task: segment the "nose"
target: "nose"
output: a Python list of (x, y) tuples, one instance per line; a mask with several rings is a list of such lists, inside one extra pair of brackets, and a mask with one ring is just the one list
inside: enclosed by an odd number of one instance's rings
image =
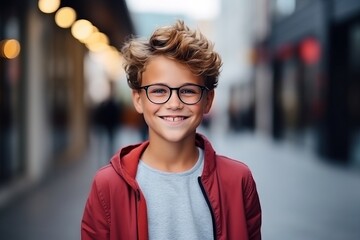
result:
[(176, 109), (174, 110), (181, 109), (183, 106), (183, 104), (179, 97), (178, 92), (178, 90), (174, 89), (173, 90), (172, 88), (171, 93), (169, 100), (166, 103), (167, 107), (170, 109)]

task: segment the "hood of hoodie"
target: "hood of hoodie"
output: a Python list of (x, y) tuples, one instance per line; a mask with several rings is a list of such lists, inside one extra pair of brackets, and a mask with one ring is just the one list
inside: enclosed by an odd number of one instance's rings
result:
[[(140, 159), (142, 154), (145, 150), (149, 144), (149, 141), (145, 141), (145, 142), (133, 145), (128, 146), (123, 148), (112, 157), (110, 163), (116, 172), (127, 181), (129, 185), (136, 189), (138, 187), (135, 179), (138, 165)], [(202, 174), (202, 178), (208, 176), (214, 169), (216, 164), (215, 159), (215, 152), (210, 143), (206, 137), (196, 132), (196, 146), (202, 148), (204, 151), (204, 169)]]

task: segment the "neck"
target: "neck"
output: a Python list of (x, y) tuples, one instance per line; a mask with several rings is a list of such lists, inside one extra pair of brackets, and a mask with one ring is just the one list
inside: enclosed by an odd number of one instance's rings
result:
[(154, 141), (150, 138), (150, 142), (149, 145), (142, 155), (142, 159), (145, 163), (154, 168), (162, 171), (171, 172), (182, 172), (188, 170), (192, 168), (196, 162), (199, 156), (197, 148), (195, 144), (195, 138), (191, 138), (183, 142), (179, 143), (168, 143), (170, 142), (160, 140)]

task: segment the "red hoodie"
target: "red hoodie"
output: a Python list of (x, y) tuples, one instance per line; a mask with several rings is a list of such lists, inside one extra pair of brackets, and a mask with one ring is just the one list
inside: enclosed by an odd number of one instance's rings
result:
[[(146, 149), (148, 142), (125, 147), (111, 159), (111, 163), (98, 171), (94, 179), (90, 193), (87, 200), (81, 225), (81, 240), (93, 239), (100, 240), (148, 240), (148, 232), (146, 202), (135, 179), (138, 163), (142, 152)], [(211, 211), (214, 233), (214, 239), (221, 240), (261, 240), (261, 209), (255, 182), (249, 169), (246, 165), (238, 161), (216, 154), (210, 143), (204, 136), (196, 134), (196, 145), (204, 150), (204, 167), (202, 175), (198, 180), (200, 186)]]

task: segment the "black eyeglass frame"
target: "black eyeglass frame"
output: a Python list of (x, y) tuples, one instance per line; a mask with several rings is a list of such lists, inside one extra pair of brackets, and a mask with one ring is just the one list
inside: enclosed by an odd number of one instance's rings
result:
[[(168, 85), (159, 83), (157, 84), (152, 84), (144, 86), (139, 87), (136, 89), (140, 90), (144, 89), (146, 93), (146, 95), (149, 101), (152, 103), (160, 105), (160, 104), (164, 104), (169, 101), (169, 100), (171, 97), (174, 90), (176, 90), (177, 95), (180, 101), (185, 104), (188, 105), (194, 105), (200, 102), (204, 94), (204, 91), (210, 91), (208, 90), (210, 89), (205, 86), (189, 83), (188, 83), (176, 88), (169, 87)], [(190, 103), (190, 104), (183, 101), (180, 96), (180, 89), (181, 89), (187, 86), (195, 86), (200, 88), (201, 92), (201, 94), (198, 100), (194, 103)], [(161, 102), (155, 102), (151, 100), (148, 94), (148, 88), (153, 86), (162, 86), (168, 88), (170, 91), (170, 93), (168, 97), (165, 101)]]

